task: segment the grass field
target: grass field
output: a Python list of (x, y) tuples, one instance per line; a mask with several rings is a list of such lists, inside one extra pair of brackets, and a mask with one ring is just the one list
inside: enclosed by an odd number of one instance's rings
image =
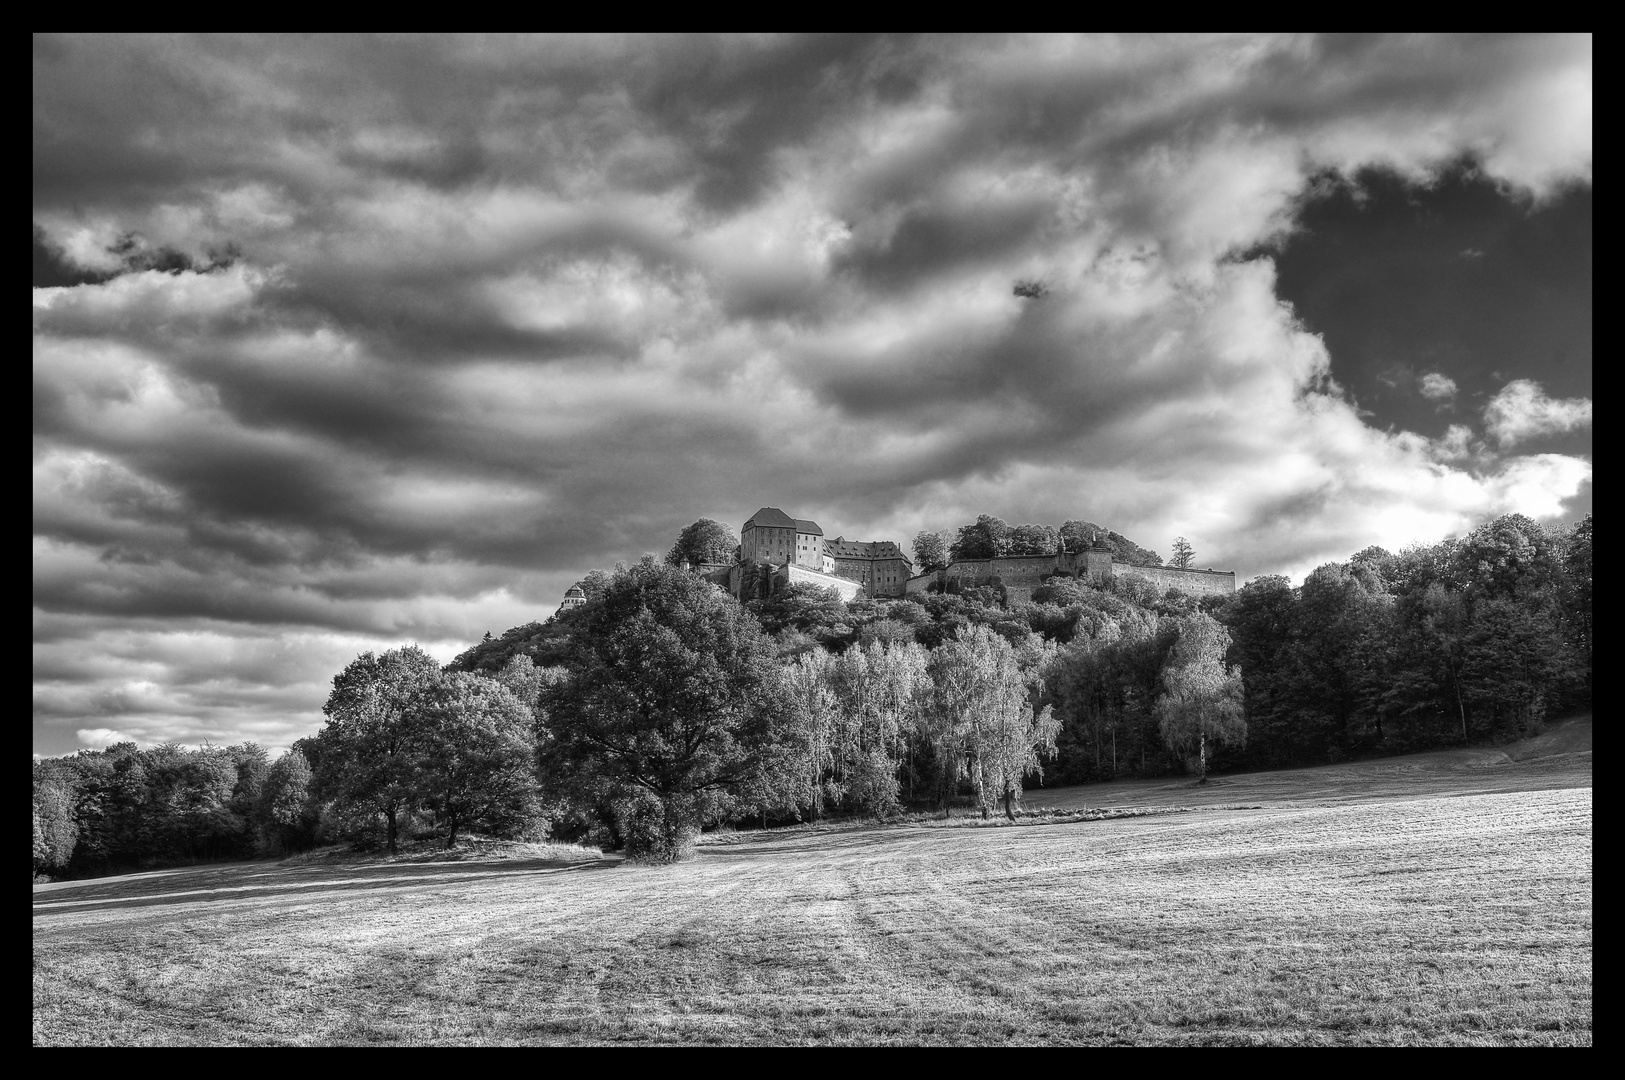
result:
[(1592, 1044), (1591, 759), (1589, 717), (1507, 751), (1457, 751), (1318, 769), (1229, 777), (1198, 788), (1181, 781), (1035, 791), (1029, 806), (1154, 808), (1163, 812), (1107, 820), (985, 828), (856, 825), (712, 836), (689, 864), (644, 869), (576, 848), (507, 849), (508, 858), (235, 864), (34, 887), (33, 1037), (36, 1044), (974, 1043), (1057, 1044)]

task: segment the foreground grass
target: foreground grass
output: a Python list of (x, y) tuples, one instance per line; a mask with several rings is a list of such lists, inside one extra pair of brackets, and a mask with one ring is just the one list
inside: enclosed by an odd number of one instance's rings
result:
[(759, 834), (671, 868), (640, 868), (578, 854), (484, 862), (219, 867), (41, 886), (34, 889), (34, 1041), (39, 1044), (962, 1043), (1589, 1044), (1592, 1038), (1590, 788), (1245, 810), (1215, 810), (1011, 829), (869, 829), (820, 834)]

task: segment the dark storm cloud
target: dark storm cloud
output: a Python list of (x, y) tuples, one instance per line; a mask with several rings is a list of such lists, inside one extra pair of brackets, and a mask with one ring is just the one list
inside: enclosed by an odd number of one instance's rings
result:
[[(1551, 516), (1589, 483), (1589, 461), (1553, 439), (1589, 437), (1589, 389), (1515, 375), (1478, 385), (1429, 355), (1388, 356), (1407, 392), (1448, 430), (1362, 418), (1365, 388), (1338, 366), (1338, 333), (1277, 295), (1276, 260), (1291, 271), (1305, 191), (1383, 165), (1403, 188), (1435, 183), (1467, 154), (1491, 199), (1538, 218), (1590, 197), (1589, 38), (867, 38), (71, 37), (34, 39), (36, 713), (51, 751), (114, 735), (215, 739), (233, 724), (281, 744), (313, 727), (326, 678), (356, 650), (420, 639), (445, 659), (480, 635), (544, 615), (585, 569), (664, 550), (685, 524), (779, 504), (847, 536), (902, 539), (990, 512), (1021, 521), (1098, 520), (1156, 549), (1178, 532), (1245, 576), (1445, 533), (1504, 508)], [(1524, 249), (1442, 229), (1438, 252), (1483, 275)], [(1448, 418), (1416, 389), (1429, 373), (1461, 382)], [(1015, 281), (1041, 281), (1045, 296), (1015, 296)], [(278, 668), (257, 658), (297, 638)]]
[[(1416, 186), (1385, 170), (1366, 170), (1348, 180), (1320, 184), (1299, 211), (1300, 230), (1279, 254), (1280, 291), (1311, 328), (1326, 335), (1334, 374), (1379, 425), (1438, 435), (1457, 417), (1438, 411), (1440, 396), (1427, 394), (1422, 379), (1447, 379), (1465, 399), (1485, 400), (1516, 378), (1537, 379), (1556, 396), (1590, 394), (1592, 359), (1592, 195), (1589, 187), (1568, 187), (1540, 206), (1507, 197), (1502, 185), (1465, 163), (1444, 170), (1429, 187)], [(1588, 441), (1571, 443), (1570, 450), (1589, 451)]]

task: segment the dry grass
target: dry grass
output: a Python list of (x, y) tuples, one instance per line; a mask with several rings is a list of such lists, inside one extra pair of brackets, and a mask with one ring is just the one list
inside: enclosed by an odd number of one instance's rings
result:
[[(678, 867), (638, 868), (576, 849), (481, 861), (249, 864), (38, 886), (34, 892), (34, 1041), (39, 1044), (975, 1043), (1074, 1044), (1590, 1044), (1592, 1040), (1590, 754), (1556, 752), (1495, 765), (1433, 756), (1226, 780), (1229, 785), (1170, 788), (1191, 811), (1026, 828), (853, 827), (737, 834)], [(1106, 804), (1098, 787), (1046, 794), (1079, 806)], [(1262, 809), (1220, 809), (1241, 793)]]

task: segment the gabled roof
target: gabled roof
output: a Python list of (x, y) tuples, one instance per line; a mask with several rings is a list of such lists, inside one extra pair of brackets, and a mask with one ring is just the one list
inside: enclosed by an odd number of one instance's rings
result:
[(911, 562), (893, 541), (847, 541), (843, 536), (825, 542), (825, 553), (837, 557), (877, 559), (900, 559), (912, 566)]
[(795, 519), (795, 526), (798, 533), (812, 534), (817, 535), (823, 535), (822, 529), (813, 521), (805, 519)]
[(796, 527), (797, 521), (777, 508), (765, 507), (760, 509), (745, 522), (745, 527), (785, 528), (792, 529)]

